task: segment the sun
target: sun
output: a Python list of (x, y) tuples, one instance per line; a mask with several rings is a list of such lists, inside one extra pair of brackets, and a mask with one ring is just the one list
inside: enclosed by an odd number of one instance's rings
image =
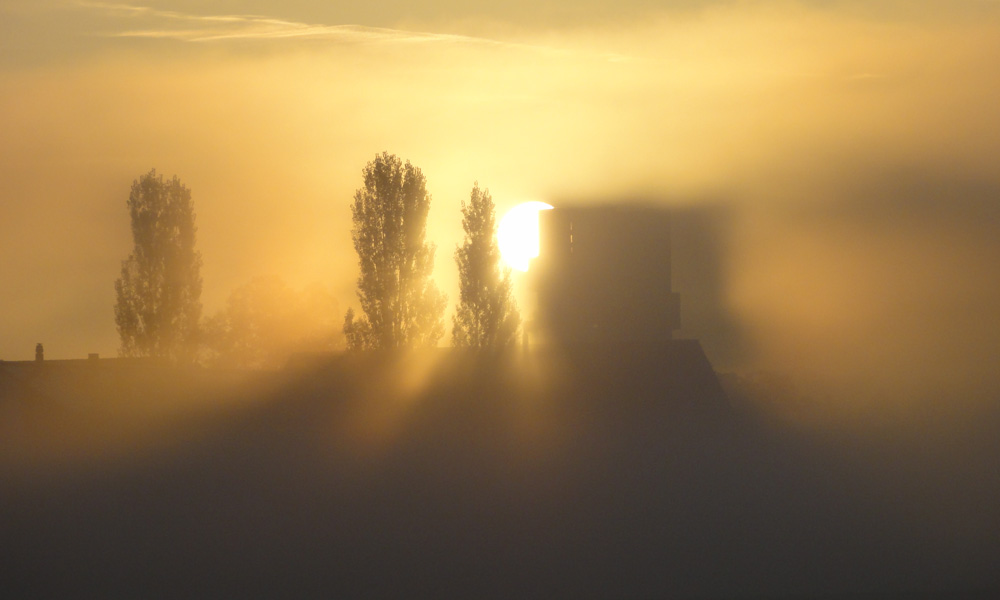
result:
[(505, 214), (498, 225), (497, 236), (498, 245), (503, 259), (509, 266), (520, 271), (528, 271), (531, 259), (539, 255), (539, 234), (538, 211), (552, 209), (551, 205), (538, 201), (531, 201), (516, 205)]

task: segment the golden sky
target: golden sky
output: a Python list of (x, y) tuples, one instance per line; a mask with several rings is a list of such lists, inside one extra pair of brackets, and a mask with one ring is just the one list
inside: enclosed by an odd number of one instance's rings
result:
[[(712, 210), (727, 215), (710, 242), (718, 259), (704, 274), (717, 282), (697, 282), (698, 268), (688, 269), (685, 333), (702, 338), (712, 357), (784, 359), (821, 340), (846, 361), (935, 361), (935, 348), (960, 365), (993, 365), (999, 332), (996, 235), (1000, 192), (1000, 2), (992, 0), (902, 1), (561, 1), (378, 3), (261, 0), (121, 2), (3, 0), (0, 7), (0, 359), (30, 359), (39, 340), (53, 359), (116, 354), (113, 283), (131, 245), (125, 202), (131, 181), (151, 168), (180, 178), (193, 192), (203, 264), (205, 314), (217, 311), (230, 291), (261, 273), (277, 273), (296, 286), (323, 281), (351, 305), (357, 265), (350, 241), (350, 200), (364, 164), (385, 149), (421, 167), (433, 197), (428, 233), (438, 245), (435, 277), (454, 305), (457, 297), (453, 252), (461, 233), (459, 205), (476, 181), (490, 189), (500, 212), (525, 199), (557, 203), (638, 199)], [(713, 338), (713, 315), (727, 318), (741, 339), (737, 353), (732, 332)]]

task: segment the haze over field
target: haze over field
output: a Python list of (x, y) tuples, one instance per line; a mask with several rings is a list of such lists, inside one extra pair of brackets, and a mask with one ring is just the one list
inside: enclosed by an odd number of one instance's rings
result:
[[(23, 597), (237, 595), (363, 597), (933, 597), (1000, 598), (1000, 372), (1000, 169), (1000, 0), (621, 0), (545, 0), (346, 3), (311, 0), (0, 0), (0, 361), (29, 361), (44, 342), (45, 363), (0, 364), (0, 535), (6, 587)], [(491, 218), (527, 201), (548, 202), (549, 258), (512, 282), (535, 341), (526, 352), (473, 349), (479, 340), (516, 340), (510, 290), (495, 268)], [(176, 358), (178, 362), (86, 360), (118, 354), (115, 303), (133, 354)], [(461, 242), (464, 331), (452, 339), (450, 318), (461, 298), (455, 250)], [(471, 348), (379, 352), (438, 338)], [(425, 240), (422, 178), (397, 159), (419, 166), (431, 195)], [(442, 333), (432, 280), (448, 297)], [(676, 291), (680, 294), (680, 330), (669, 343)], [(664, 212), (670, 209), (672, 246), (667, 261)], [(424, 241), (438, 244), (430, 278)], [(315, 352), (351, 344), (368, 352)], [(171, 281), (170, 294), (146, 282)], [(203, 363), (185, 364), (195, 346)]]
[(843, 379), (873, 389), (994, 390), (1000, 291), (994, 272), (1000, 253), (997, 237), (1000, 140), (1000, 3), (985, 0), (882, 2), (631, 2), (383, 3), (376, 8), (348, 3), (243, 1), (116, 3), (6, 0), (0, 7), (0, 146), (2, 286), (0, 293), (0, 358), (27, 360), (40, 340), (51, 358), (116, 355), (113, 283), (130, 247), (126, 200), (130, 183), (151, 168), (178, 177), (192, 189), (203, 267), (205, 314), (216, 312), (230, 292), (260, 274), (278, 274), (295, 287), (318, 281), (333, 288), (343, 308), (355, 304), (356, 258), (351, 247), (349, 203), (365, 163), (385, 149), (423, 168), (432, 200), (428, 236), (438, 244), (435, 278), (454, 306), (458, 281), (452, 255), (461, 235), (459, 204), (476, 180), (490, 189), (501, 213), (520, 201), (602, 202), (638, 199), (683, 207), (675, 224), (675, 288), (683, 295), (683, 335), (700, 338), (717, 367), (780, 368), (807, 373), (824, 387)]

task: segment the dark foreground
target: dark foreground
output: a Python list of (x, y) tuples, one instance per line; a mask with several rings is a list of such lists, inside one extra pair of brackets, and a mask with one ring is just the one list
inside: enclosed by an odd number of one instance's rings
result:
[(1000, 444), (995, 410), (952, 429), (928, 423), (867, 430), (829, 428), (823, 435), (770, 418), (754, 404), (759, 389), (732, 388), (733, 410), (698, 356), (624, 350), (494, 363), (473, 358), (357, 358), (299, 366), (286, 373), (257, 375), (149, 369), (0, 374), (3, 418), (0, 579), (8, 597), (234, 597), (689, 598), (992, 598), (1000, 588)]

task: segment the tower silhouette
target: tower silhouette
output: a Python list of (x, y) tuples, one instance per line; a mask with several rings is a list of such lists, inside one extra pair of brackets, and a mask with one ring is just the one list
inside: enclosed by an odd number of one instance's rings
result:
[(657, 208), (632, 206), (564, 207), (539, 212), (539, 255), (531, 265), (532, 287), (536, 295), (536, 320), (542, 337), (558, 343), (662, 342), (670, 340), (680, 325), (680, 297), (671, 288), (671, 245), (669, 212)]

